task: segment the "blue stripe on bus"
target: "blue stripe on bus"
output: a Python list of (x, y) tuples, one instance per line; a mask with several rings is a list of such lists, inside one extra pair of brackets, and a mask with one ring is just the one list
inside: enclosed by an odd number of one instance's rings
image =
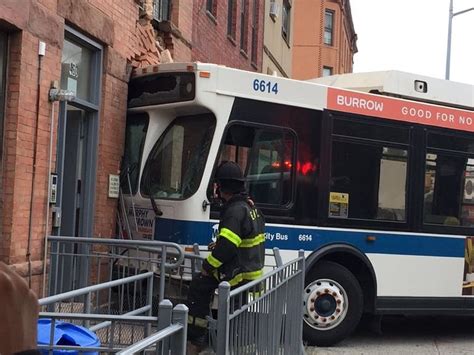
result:
[[(452, 257), (464, 257), (465, 241), (464, 236), (435, 236), (415, 234), (380, 233), (368, 231), (338, 230), (319, 228), (295, 228), (266, 225), (266, 248), (277, 247), (284, 250), (296, 250), (301, 249), (312, 251), (328, 244), (342, 243), (351, 245), (365, 253), (393, 254), (402, 255)], [(212, 236), (214, 223), (210, 222), (186, 221), (157, 218), (155, 224), (155, 239), (183, 244), (190, 244), (197, 243), (201, 245), (209, 244)], [(376, 237), (374, 241), (367, 241), (368, 236)]]

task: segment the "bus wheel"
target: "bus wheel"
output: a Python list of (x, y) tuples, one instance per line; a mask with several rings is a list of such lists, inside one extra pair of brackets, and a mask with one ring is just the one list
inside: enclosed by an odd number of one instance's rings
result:
[(308, 273), (306, 282), (308, 282), (304, 291), (304, 324), (303, 333), (304, 339), (313, 345), (322, 346), (330, 346), (341, 341), (348, 336), (355, 329), (359, 322), (362, 314), (363, 306), (363, 300), (362, 291), (359, 282), (351, 272), (346, 268), (338, 263), (327, 261), (323, 261), (314, 266), (313, 270)]

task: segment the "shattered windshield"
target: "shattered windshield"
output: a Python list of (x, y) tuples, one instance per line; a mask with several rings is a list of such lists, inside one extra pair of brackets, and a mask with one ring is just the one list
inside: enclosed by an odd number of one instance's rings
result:
[(184, 199), (190, 197), (198, 189), (206, 162), (215, 127), (215, 117), (210, 114), (202, 114), (198, 115), (186, 116), (176, 118), (158, 140), (150, 153), (145, 166), (141, 183), (141, 194), (159, 199)]

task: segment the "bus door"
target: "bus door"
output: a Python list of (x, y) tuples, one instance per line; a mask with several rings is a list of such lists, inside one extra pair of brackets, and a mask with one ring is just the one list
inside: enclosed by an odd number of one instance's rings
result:
[[(269, 209), (273, 210), (272, 214), (278, 214), (277, 210), (288, 205), (293, 200), (296, 159), (296, 134), (291, 130), (274, 126), (260, 125), (239, 122), (229, 125), (224, 136), (223, 143), (216, 163), (216, 167), (224, 161), (233, 161), (239, 164), (244, 173), (246, 180), (247, 190), (250, 196), (259, 206), (262, 210)], [(217, 218), (218, 205), (214, 205), (210, 211), (214, 212), (211, 217)]]

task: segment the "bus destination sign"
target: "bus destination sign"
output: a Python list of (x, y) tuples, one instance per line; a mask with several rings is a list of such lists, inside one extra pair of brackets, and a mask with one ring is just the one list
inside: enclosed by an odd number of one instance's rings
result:
[(334, 88), (328, 88), (327, 104), (327, 108), (333, 110), (369, 116), (396, 120), (420, 124), (429, 125), (459, 130), (474, 132), (474, 112), (460, 109), (393, 98), (371, 94), (357, 92)]

